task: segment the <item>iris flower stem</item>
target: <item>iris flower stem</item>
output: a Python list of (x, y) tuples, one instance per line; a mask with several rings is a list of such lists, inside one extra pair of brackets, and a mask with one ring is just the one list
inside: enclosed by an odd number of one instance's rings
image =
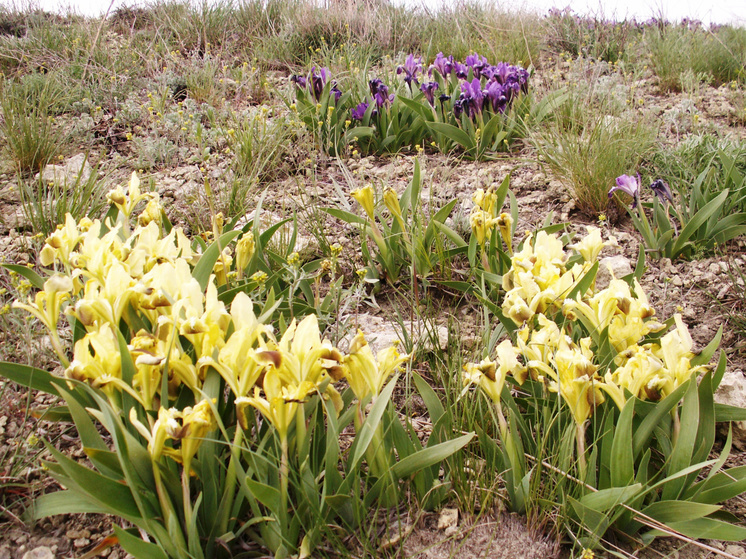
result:
[(184, 528), (188, 538), (189, 531), (192, 524), (193, 510), (191, 501), (190, 480), (190, 475), (191, 459), (185, 459), (184, 461), (182, 475), (182, 494), (184, 510), (184, 517), (185, 523)]
[(66, 368), (69, 367), (70, 363), (66, 355), (61, 342), (58, 331), (56, 329), (51, 331), (51, 340), (52, 346), (56, 353), (59, 359), (62, 366)]
[(678, 409), (676, 406), (671, 412), (673, 422), (672, 429), (672, 446), (675, 447), (679, 437), (681, 424), (680, 423), (680, 418), (678, 413)]
[(243, 430), (237, 425), (231, 449), (231, 456), (226, 475), (225, 488), (225, 493), (227, 500), (222, 510), (222, 517), (220, 521), (220, 533), (226, 533), (228, 530), (228, 525), (235, 495), (236, 475), (236, 463), (241, 459), (241, 451), (240, 446), (242, 442), (243, 434)]
[(303, 405), (298, 405), (296, 412), (296, 435), (295, 439), (296, 443), (296, 447), (295, 452), (300, 453), (302, 445), (303, 445), (306, 438), (307, 431), (307, 427), (305, 419), (305, 410)]
[[(374, 477), (379, 478), (385, 477), (389, 478), (380, 494), (379, 500), (383, 507), (393, 506), (398, 503), (398, 493), (396, 483), (390, 478), (392, 465), (390, 462), (391, 455), (387, 455), (386, 448), (384, 444), (383, 426), (379, 424), (375, 431), (373, 436), (365, 453), (366, 458), (370, 471)], [(357, 413), (355, 417), (355, 428), (357, 433), (359, 433), (365, 420), (363, 409), (358, 401), (357, 408)]]
[[(178, 524), (178, 522), (174, 522), (175, 512), (167, 491), (164, 486), (160, 471), (159, 461), (153, 459), (152, 466), (157, 493), (164, 521), (164, 525), (168, 528)], [(185, 552), (187, 548), (182, 531), (178, 530), (176, 534), (169, 530), (169, 534), (176, 548)], [(175, 535), (178, 539), (173, 541)]]
[(379, 478), (386, 478), (380, 497), (381, 504), (385, 507), (390, 507), (398, 504), (398, 493), (396, 484), (391, 476), (391, 468), (390, 457), (384, 444), (383, 425), (379, 424), (368, 449), (368, 458), (370, 467), (375, 477)]
[(286, 527), (287, 507), (288, 502), (289, 482), (288, 446), (287, 436), (283, 436), (281, 440), (281, 459), (279, 472), (280, 478), (280, 513), (282, 516), (280, 524), (282, 530), (284, 533)]
[(508, 430), (508, 425), (503, 413), (500, 400), (498, 400), (495, 404), (497, 415), (500, 432), (504, 439)]
[(491, 272), (486, 250), (486, 245), (482, 245), (481, 257), (484, 270)]
[(585, 480), (587, 469), (585, 437), (586, 422), (576, 424), (576, 440), (578, 459), (580, 474), (580, 479)]

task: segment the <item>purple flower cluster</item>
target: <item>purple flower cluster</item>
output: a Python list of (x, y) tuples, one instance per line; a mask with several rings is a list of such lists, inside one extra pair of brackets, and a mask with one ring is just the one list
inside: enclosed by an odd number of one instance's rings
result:
[[(623, 192), (632, 197), (631, 209), (635, 209), (639, 203), (640, 197), (640, 189), (641, 181), (639, 172), (636, 177), (626, 175), (622, 175), (616, 178), (616, 186), (610, 189), (608, 195), (610, 199), (616, 191)], [(649, 185), (662, 204), (673, 203), (673, 197), (672, 192), (668, 184), (660, 179), (658, 179)]]
[(374, 79), (369, 81), (369, 88), (372, 96), (376, 103), (377, 107), (390, 106), (394, 99), (394, 94), (389, 95), (389, 88), (379, 79)]
[[(297, 75), (292, 75), (290, 79), (300, 89), (307, 89), (316, 101), (320, 101), (324, 89), (330, 78), (331, 74), (328, 68), (322, 67), (316, 73), (316, 68), (314, 65), (308, 77)], [(339, 100), (342, 94), (341, 90), (337, 87), (336, 82), (332, 82), (332, 86), (329, 91), (335, 97), (335, 103)]]
[[(394, 98), (394, 94), (389, 94), (389, 88), (379, 79), (374, 79), (369, 81), (369, 88), (372, 98), (371, 102), (375, 103), (375, 107), (370, 114), (374, 116), (378, 114), (378, 109), (387, 108), (393, 103)], [(351, 112), (351, 116), (353, 120), (362, 121), (368, 109), (370, 102), (364, 101), (356, 106)]]
[[(464, 112), (470, 119), (481, 113), (486, 106), (494, 113), (504, 113), (510, 105), (513, 99), (521, 93), (527, 93), (529, 74), (527, 70), (521, 67), (501, 62), (492, 66), (485, 57), (475, 53), (466, 57), (464, 64), (454, 60), (453, 56), (445, 57), (441, 51), (436, 57), (428, 72), (431, 77), (434, 71), (444, 78), (448, 78), (452, 74), (463, 81), (459, 98), (454, 105), (454, 111), (458, 119)], [(425, 95), (432, 106), (432, 87)], [(468, 77), (471, 72), (472, 80), (468, 82)]]

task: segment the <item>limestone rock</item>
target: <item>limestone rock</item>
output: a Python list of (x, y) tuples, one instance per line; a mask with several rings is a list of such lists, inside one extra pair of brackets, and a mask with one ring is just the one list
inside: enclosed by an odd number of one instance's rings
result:
[(47, 165), (40, 173), (36, 175), (36, 180), (40, 179), (45, 182), (51, 182), (68, 187), (72, 187), (77, 182), (84, 183), (91, 177), (91, 167), (85, 154), (81, 153), (71, 158), (63, 165)]
[[(357, 326), (363, 333), (374, 354), (406, 338), (398, 322), (389, 321), (382, 318), (365, 313), (357, 316)], [(429, 351), (445, 349), (448, 343), (448, 329), (444, 326), (437, 325), (420, 320), (416, 320), (413, 324), (410, 320), (403, 320), (402, 323), (407, 336), (410, 336), (415, 347)], [(346, 339), (349, 343), (356, 332), (353, 332)]]
[(27, 222), (22, 206), (5, 205), (7, 206), (0, 206), (0, 232), (7, 233), (8, 230), (22, 228)]
[(452, 508), (443, 508), (440, 513), (438, 520), (437, 530), (444, 530), (446, 536), (450, 536), (454, 534), (458, 531), (458, 523), (459, 513), (458, 509)]
[(41, 546), (27, 552), (23, 555), (22, 559), (55, 559), (55, 555), (50, 548), (45, 546)]
[[(746, 378), (743, 372), (739, 370), (733, 371), (726, 371), (715, 395), (715, 402), (743, 408), (746, 408)], [(733, 444), (738, 448), (742, 450), (746, 450), (746, 421), (733, 422)]]
[(609, 284), (613, 276), (615, 278), (620, 279), (633, 272), (632, 264), (629, 259), (621, 255), (615, 255), (602, 258), (599, 263), (596, 282), (596, 286), (598, 290), (606, 288)]

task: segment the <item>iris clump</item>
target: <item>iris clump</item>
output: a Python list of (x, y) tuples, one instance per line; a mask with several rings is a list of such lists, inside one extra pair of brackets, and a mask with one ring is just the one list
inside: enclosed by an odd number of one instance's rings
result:
[[(320, 101), (326, 85), (330, 79), (331, 73), (329, 69), (324, 67), (318, 69), (314, 66), (307, 77), (299, 75), (294, 75), (289, 79), (300, 89), (307, 89), (316, 101)], [(342, 91), (337, 87), (336, 82), (332, 81), (330, 93), (334, 96), (335, 102), (339, 100), (342, 95)]]
[[(707, 174), (706, 170), (694, 183), (690, 199), (679, 197), (679, 204), (675, 204), (671, 187), (661, 179), (654, 180), (649, 186), (655, 195), (650, 202), (640, 203), (641, 180), (639, 174), (635, 177), (624, 175), (617, 177), (615, 186), (609, 190), (608, 197), (612, 198), (615, 192), (622, 192), (632, 197), (632, 202), (628, 212), (645, 245), (647, 253), (659, 258), (692, 258), (698, 251), (711, 250), (719, 244), (723, 244), (746, 232), (746, 213), (734, 211), (733, 207), (729, 206), (730, 188), (725, 188), (718, 193), (704, 191), (702, 184)], [(746, 179), (735, 171), (733, 175), (738, 184), (732, 183), (738, 193), (745, 183)]]
[[(74, 510), (114, 513), (138, 528), (138, 532), (114, 528), (121, 546), (139, 557), (204, 559), (259, 544), (276, 557), (311, 556), (326, 527), (337, 523), (355, 528), (370, 505), (393, 506), (400, 502), (407, 478), (422, 502), (438, 502), (432, 492), (441, 461), (469, 443), (471, 435), (452, 440), (433, 439), (427, 447), (394, 436), (389, 416), (401, 427), (390, 399), (401, 370), (412, 358), (394, 345), (374, 353), (359, 330), (345, 353), (325, 338), (315, 313), (288, 323), (278, 319), (281, 335), (265, 320), (277, 307), (259, 315), (262, 292), (245, 284), (238, 290), (228, 289), (226, 277), (238, 277), (261, 248), (262, 235), (236, 230), (222, 233), (222, 216), (214, 218), (216, 242), (208, 247), (192, 243), (181, 228), (169, 226), (157, 193), (142, 190), (134, 173), (126, 190), (122, 186), (108, 193), (112, 208), (106, 220), (75, 219), (68, 213), (65, 224), (47, 238), (39, 262), (59, 271), (35, 280), (41, 290), (14, 306), (30, 313), (46, 327), (64, 373), (60, 377), (40, 369), (0, 363), (0, 373), (25, 384), (60, 393), (69, 407), (92, 467), (84, 466), (57, 452), (47, 467), (67, 489), (35, 501), (35, 518), (57, 513), (53, 503), (66, 500)], [(338, 437), (349, 423), (357, 434), (355, 452), (343, 457)], [(72, 348), (64, 346), (59, 323), (66, 318), (77, 330)], [(369, 496), (359, 499), (359, 513), (354, 508), (361, 487), (370, 487)], [(94, 426), (95, 421), (112, 436), (105, 440)], [(372, 202), (365, 192), (360, 199), (372, 213)], [(248, 521), (253, 529), (243, 535), (240, 527)]]
[[(474, 53), (461, 62), (440, 52), (426, 71), (422, 58), (411, 52), (395, 70), (403, 79), (398, 83), (386, 82), (380, 77), (366, 77), (362, 83), (354, 84), (344, 95), (331, 78), (329, 69), (312, 67), (307, 76), (295, 75), (290, 78), (294, 84), (297, 110), (304, 116), (308, 128), (320, 131), (321, 136), (334, 136), (334, 142), (325, 141), (331, 151), (337, 153), (351, 142), (363, 153), (397, 152), (404, 148), (423, 150), (427, 145), (447, 153), (457, 148), (476, 158), (505, 149), (522, 134), (527, 120), (533, 115), (532, 102), (529, 96), (529, 72), (525, 68), (503, 62), (493, 65), (484, 56)], [(328, 110), (327, 97), (334, 106), (329, 116), (323, 112)], [(355, 96), (355, 90), (368, 92), (361, 98)], [(520, 107), (515, 106), (517, 99), (522, 99)], [(331, 117), (337, 124), (333, 127), (329, 121)], [(440, 102), (436, 108), (436, 93)]]
[[(506, 489), (512, 510), (530, 513), (533, 483), (537, 481), (551, 493), (562, 492), (569, 500), (568, 515), (590, 535), (579, 540), (586, 547), (593, 547), (610, 527), (632, 536), (647, 529), (652, 536), (661, 522), (672, 523), (694, 538), (717, 526), (721, 537), (743, 538), (744, 531), (730, 536), (717, 518), (723, 497), (739, 491), (733, 469), (723, 473), (719, 481), (698, 479), (695, 472), (717, 461), (710, 459), (717, 413), (712, 397), (726, 366), (723, 354), (714, 368), (709, 365), (723, 331), (699, 353), (680, 313), (662, 324), (634, 273), (625, 279), (613, 277), (603, 290), (595, 285), (600, 251), (617, 243), (611, 236), (604, 242), (601, 230), (588, 225), (586, 236), (567, 247), (558, 235), (541, 230), (529, 234), (510, 258), (510, 268), (502, 277), (501, 325), (511, 336), (482, 353), (480, 361), (463, 365), (464, 395), (476, 386), (492, 404), (501, 445), (482, 437), (482, 444), (497, 455), (498, 468), (505, 473)], [(675, 504), (683, 511), (704, 511), (697, 524), (668, 520), (665, 510)], [(616, 187), (637, 198), (639, 179), (624, 175)], [(730, 486), (716, 495), (708, 490), (721, 482)], [(477, 192), (474, 203), (484, 205), (485, 196)], [(548, 454), (553, 456), (551, 466), (543, 470)], [(594, 524), (602, 513), (607, 518), (602, 525)], [(560, 467), (554, 460), (558, 454), (563, 457)], [(664, 193), (666, 185), (654, 183)]]
[(427, 71), (431, 78), (435, 72), (435, 79), (439, 76), (445, 81), (453, 75), (460, 80), (459, 87), (460, 91), (453, 108), (457, 119), (464, 113), (473, 120), (485, 107), (485, 102), (490, 102), (486, 107), (494, 113), (505, 113), (518, 95), (528, 93), (529, 72), (520, 66), (513, 65), (503, 62), (491, 65), (485, 57), (475, 53), (467, 56), (463, 64), (455, 60), (453, 56), (445, 57), (441, 51)]

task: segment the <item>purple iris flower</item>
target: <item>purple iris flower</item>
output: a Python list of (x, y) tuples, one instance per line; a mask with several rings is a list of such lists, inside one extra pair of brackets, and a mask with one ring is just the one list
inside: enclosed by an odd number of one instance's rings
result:
[(290, 81), (296, 84), (297, 87), (301, 89), (305, 88), (307, 84), (307, 79), (303, 76), (297, 75), (293, 75), (290, 77)]
[(418, 72), (423, 72), (422, 60), (419, 56), (416, 60), (413, 54), (409, 54), (405, 61), (405, 65), (400, 65), (397, 69), (397, 74), (405, 73), (404, 80), (409, 86), (411, 91), (412, 83), (413, 81), (416, 87), (419, 84), (417, 77)]
[(471, 68), (475, 77), (479, 78), (483, 74), (483, 70), (489, 67), (489, 64), (486, 58), (475, 53), (467, 56), (465, 60), (465, 65)]
[(497, 81), (501, 84), (508, 82), (508, 77), (511, 72), (511, 66), (504, 62), (500, 62), (495, 66), (493, 68), (493, 79)]
[(379, 108), (385, 105), (389, 105), (394, 101), (394, 94), (389, 95), (388, 91), (389, 91), (388, 87), (379, 79), (369, 80), (369, 87), (372, 95), (375, 100), (377, 105)]
[(336, 84), (331, 88), (330, 93), (334, 95), (335, 101), (335, 103), (338, 102), (342, 94), (341, 90), (338, 88)]
[(436, 56), (436, 57), (433, 63), (430, 67), (428, 72), (431, 77), (433, 69), (437, 70), (440, 75), (445, 78), (452, 72), (454, 65), (454, 61), (453, 56), (445, 57), (441, 51)]
[(673, 201), (672, 193), (670, 188), (662, 179), (656, 179), (650, 186), (660, 201), (660, 202), (665, 204), (667, 202), (672, 203)]
[(528, 88), (529, 72), (525, 69), (521, 67), (516, 67), (516, 72), (521, 91), (524, 93), (528, 93)]
[(521, 87), (519, 83), (512, 80), (502, 86), (504, 95), (506, 96), (508, 104), (512, 103), (513, 98), (517, 96), (521, 90)]
[(462, 110), (471, 118), (473, 118), (482, 111), (484, 100), (484, 94), (481, 88), (481, 83), (478, 78), (474, 78), (471, 82), (465, 82), (461, 84), (462, 93), (460, 99)]
[(431, 106), (434, 106), (434, 92), (439, 88), (439, 84), (436, 82), (424, 82), (420, 87), (420, 89), (424, 94)]
[(310, 89), (314, 97), (317, 101), (320, 100), (324, 88), (331, 75), (329, 69), (324, 67), (320, 68), (318, 74), (316, 72), (316, 68), (315, 66), (311, 68), (311, 73), (309, 78), (311, 83)]
[(455, 102), (453, 106), (454, 116), (455, 114), (456, 119), (460, 119), (461, 116), (464, 111), (463, 101), (464, 100), (460, 99), (456, 101)]
[(633, 200), (631, 207), (632, 209), (636, 208), (639, 201), (640, 189), (640, 177), (638, 173), (637, 178), (627, 175), (622, 175), (616, 178), (616, 186), (610, 189), (609, 194), (610, 199), (615, 191), (620, 191), (632, 196)]
[(371, 95), (375, 95), (380, 92), (388, 93), (388, 88), (383, 83), (381, 79), (377, 78), (369, 81), (369, 88)]
[(454, 61), (453, 66), (453, 70), (458, 78), (463, 79), (468, 79), (469, 67), (464, 64), (460, 63), (461, 62)]
[(508, 98), (505, 93), (505, 86), (495, 81), (490, 81), (485, 91), (486, 96), (490, 103), (494, 112), (504, 113), (508, 104)]
[(354, 110), (353, 108), (351, 112), (352, 119), (359, 121), (362, 121), (366, 113), (370, 103), (364, 102), (359, 103)]

